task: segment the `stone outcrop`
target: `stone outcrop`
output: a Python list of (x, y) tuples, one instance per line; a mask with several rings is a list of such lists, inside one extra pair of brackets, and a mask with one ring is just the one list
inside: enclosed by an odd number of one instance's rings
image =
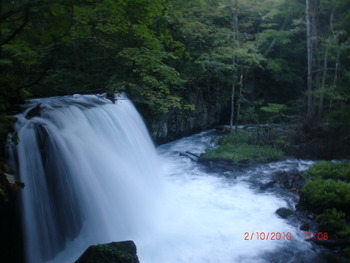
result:
[(150, 133), (155, 142), (159, 144), (163, 143), (185, 136), (207, 129), (211, 128), (218, 124), (222, 123), (227, 119), (228, 121), (228, 113), (227, 106), (222, 102), (209, 102), (204, 100), (200, 95), (196, 96), (193, 95), (189, 103), (195, 105), (195, 110), (183, 110), (177, 109), (173, 110), (159, 120), (146, 120)]

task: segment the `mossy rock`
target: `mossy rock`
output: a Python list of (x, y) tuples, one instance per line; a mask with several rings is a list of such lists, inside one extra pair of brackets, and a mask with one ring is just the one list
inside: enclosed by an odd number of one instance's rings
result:
[(121, 242), (113, 242), (106, 244), (102, 244), (90, 246), (79, 258), (75, 263), (139, 263), (137, 255), (136, 246), (133, 241), (123, 241)]
[(276, 215), (277, 213), (280, 217), (285, 218), (286, 218), (292, 215), (293, 213), (293, 211), (287, 208), (280, 208), (276, 210)]

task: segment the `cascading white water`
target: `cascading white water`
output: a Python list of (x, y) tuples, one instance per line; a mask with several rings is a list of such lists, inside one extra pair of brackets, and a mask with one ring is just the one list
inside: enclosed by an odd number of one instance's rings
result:
[[(49, 261), (71, 241), (75, 239), (82, 248), (75, 253), (81, 253), (88, 245), (116, 240), (134, 239), (151, 227), (151, 220), (155, 213), (154, 209), (156, 192), (161, 188), (158, 170), (159, 165), (156, 153), (142, 120), (130, 101), (122, 97), (114, 104), (100, 96), (76, 95), (72, 97), (49, 98), (31, 101), (31, 105), (25, 113), (18, 116), (17, 128), (19, 140), (17, 149), (18, 157), (18, 166), (20, 178), (26, 185), (22, 192), (23, 217), (26, 257), (28, 263), (37, 263)], [(24, 117), (40, 102), (40, 113), (29, 119)]]
[[(89, 245), (129, 239), (136, 241), (140, 263), (189, 263), (268, 262), (302, 262), (309, 259), (301, 255), (313, 255), (313, 247), (302, 239), (302, 235), (296, 226), (274, 214), (277, 208), (288, 205), (286, 201), (272, 193), (256, 191), (247, 178), (251, 177), (264, 179), (265, 175), (279, 169), (303, 168), (309, 165), (296, 161), (288, 161), (249, 169), (237, 179), (227, 178), (215, 173), (208, 173), (198, 164), (178, 153), (188, 151), (198, 154), (211, 144), (210, 132), (188, 137), (159, 147), (157, 155), (142, 120), (130, 102), (121, 96), (114, 105), (102, 96), (77, 96), (32, 100), (26, 112), (18, 116), (17, 128), (19, 139), (16, 161), (21, 180), (27, 185), (22, 192), (26, 253), (27, 263), (73, 263)], [(244, 232), (290, 232), (293, 240), (244, 240)], [(33, 110), (40, 103), (40, 113)], [(33, 117), (27, 120), (26, 115)]]

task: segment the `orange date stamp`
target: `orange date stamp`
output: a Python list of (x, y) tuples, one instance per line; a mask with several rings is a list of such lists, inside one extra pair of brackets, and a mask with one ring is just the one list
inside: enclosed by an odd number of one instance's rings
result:
[(327, 232), (315, 232), (317, 233), (309, 232), (303, 232), (304, 236), (304, 240), (328, 240), (329, 238), (329, 236)]
[(291, 240), (292, 238), (292, 233), (288, 232), (245, 232), (244, 235), (244, 240)]
[[(245, 232), (244, 235), (244, 240), (292, 240), (293, 236), (291, 232)], [(328, 240), (329, 236), (327, 232), (315, 232), (317, 233), (309, 232), (303, 232), (303, 239), (308, 241), (311, 240)]]

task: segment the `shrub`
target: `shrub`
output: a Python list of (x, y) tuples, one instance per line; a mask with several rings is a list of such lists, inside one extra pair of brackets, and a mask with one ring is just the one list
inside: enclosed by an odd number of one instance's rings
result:
[(304, 187), (301, 193), (299, 204), (302, 207), (316, 214), (320, 214), (327, 209), (335, 208), (340, 211), (344, 211), (347, 214), (350, 209), (350, 184), (343, 182), (337, 182), (333, 180), (329, 179), (326, 180), (322, 179), (314, 179), (307, 182)]
[(348, 224), (347, 223), (347, 217), (345, 213), (334, 208), (332, 209), (328, 209), (326, 210), (321, 214), (317, 216), (317, 221), (319, 224), (319, 230), (323, 232), (334, 232), (331, 234), (336, 234), (340, 237), (346, 237), (350, 235), (350, 228)]
[(335, 180), (339, 180), (347, 182), (350, 182), (350, 163), (348, 162), (335, 163), (324, 161), (312, 165), (307, 172), (307, 175), (313, 178), (331, 179)]

